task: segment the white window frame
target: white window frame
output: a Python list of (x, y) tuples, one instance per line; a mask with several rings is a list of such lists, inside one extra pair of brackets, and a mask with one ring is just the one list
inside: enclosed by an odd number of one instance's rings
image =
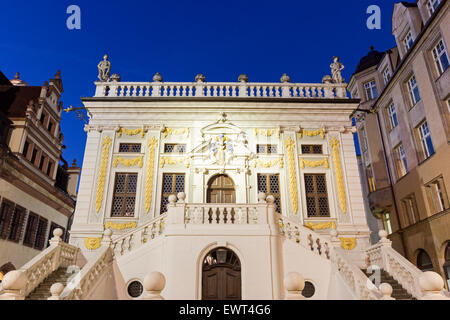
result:
[[(435, 46), (432, 51), (433, 58), (435, 62), (437, 69), (439, 75), (442, 75), (446, 70), (449, 66), (449, 57), (443, 39), (441, 38)], [(444, 54), (447, 60), (447, 67), (444, 69), (441, 58), (444, 56)]]
[(440, 0), (430, 0), (428, 1), (427, 2), (427, 6), (426, 4), (429, 13), (431, 17), (439, 5), (440, 4)]
[(408, 31), (408, 32), (404, 38), (403, 41), (403, 43), (405, 47), (406, 52), (410, 50), (414, 43), (414, 39), (412, 35), (411, 31)]
[(420, 125), (418, 126), (418, 130), (419, 136), (424, 154), (426, 159), (428, 158), (435, 153), (434, 146), (433, 147), (433, 153), (431, 153), (431, 151), (428, 146), (427, 141), (428, 136), (431, 141), (432, 146), (433, 145), (431, 135), (427, 121), (425, 121)]
[[(366, 95), (367, 100), (369, 100), (376, 99), (378, 96), (378, 92), (375, 80), (372, 80), (365, 83), (364, 84)], [(370, 91), (370, 95), (369, 97), (369, 93)], [(375, 92), (374, 90), (375, 88)]]
[(405, 151), (402, 143), (400, 143), (394, 150), (396, 158), (396, 162), (398, 166), (399, 171), (399, 175), (398, 178), (400, 178), (404, 176), (408, 173), (407, 160)]
[(393, 129), (398, 126), (398, 115), (396, 111), (396, 108), (394, 103), (391, 103), (387, 108), (389, 120), (391, 128), (392, 129)]
[(390, 80), (392, 75), (390, 69), (390, 67), (388, 66), (384, 69), (383, 74), (383, 78), (386, 86), (388, 84), (389, 80)]
[[(409, 78), (409, 79), (407, 83), (410, 95), (412, 106), (415, 106), (421, 99), (420, 92), (418, 88), (417, 80), (414, 74)], [(415, 93), (415, 89), (417, 89), (418, 97), (416, 97)]]

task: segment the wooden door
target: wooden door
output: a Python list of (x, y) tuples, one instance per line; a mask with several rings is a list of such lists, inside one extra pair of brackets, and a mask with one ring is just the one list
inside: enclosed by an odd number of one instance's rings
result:
[(212, 178), (208, 184), (207, 199), (207, 203), (236, 203), (236, 198), (234, 184), (232, 179), (226, 175), (219, 175)]

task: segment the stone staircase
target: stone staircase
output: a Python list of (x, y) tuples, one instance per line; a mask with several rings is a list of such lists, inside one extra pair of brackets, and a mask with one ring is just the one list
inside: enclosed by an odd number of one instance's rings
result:
[(67, 273), (67, 268), (60, 268), (49, 275), (35, 290), (28, 295), (25, 300), (47, 300), (51, 296), (50, 289), (52, 285), (59, 282), (66, 286), (69, 279), (73, 274), (71, 273)]
[[(386, 283), (390, 284), (393, 290), (392, 295), (392, 297), (396, 299), (397, 300), (416, 300), (412, 295), (407, 292), (398, 282), (384, 270), (380, 270), (381, 272), (381, 282), (379, 283)], [(369, 279), (373, 274), (367, 272), (367, 270), (362, 270), (367, 276)]]

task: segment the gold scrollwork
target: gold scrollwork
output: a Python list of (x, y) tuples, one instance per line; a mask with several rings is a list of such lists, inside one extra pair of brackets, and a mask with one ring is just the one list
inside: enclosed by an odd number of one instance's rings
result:
[(308, 228), (312, 230), (317, 230), (332, 229), (336, 229), (336, 225), (334, 221), (329, 221), (331, 222), (316, 223), (312, 222), (308, 222), (304, 225)]
[(253, 160), (253, 167), (256, 168), (256, 166), (267, 168), (269, 168), (279, 165), (280, 168), (284, 168), (284, 162), (283, 158), (278, 158), (280, 159), (264, 161), (260, 159), (257, 159)]
[(314, 130), (310, 130), (302, 129), (298, 134), (299, 139), (301, 139), (304, 137), (302, 136), (307, 136), (312, 137), (320, 135), (323, 138), (321, 139), (325, 139), (325, 131), (322, 127), (321, 129)]
[(256, 136), (260, 135), (263, 136), (270, 137), (273, 135), (274, 135), (279, 138), (280, 136), (280, 130), (278, 129), (264, 129), (254, 128), (254, 131)]
[(112, 142), (111, 138), (107, 136), (103, 139), (102, 144), (102, 154), (101, 158), (100, 169), (98, 178), (96, 198), (96, 212), (98, 213), (101, 207), (103, 200), (103, 196), (105, 184), (107, 167), (108, 166), (109, 152), (110, 147)]
[(323, 166), (327, 169), (329, 169), (329, 163), (327, 158), (322, 160), (313, 161), (302, 158), (300, 158), (300, 166), (303, 170), (306, 166), (314, 168), (318, 167)]
[(133, 222), (122, 224), (111, 222), (107, 222), (105, 225), (105, 229), (112, 228), (110, 229), (116, 230), (133, 229), (137, 227), (137, 223), (135, 222)]
[(294, 214), (297, 214), (298, 206), (297, 182), (296, 178), (295, 161), (294, 152), (295, 144), (294, 139), (290, 138), (286, 140), (285, 139), (285, 144), (287, 151), (289, 174), (289, 180), (290, 192), (292, 208)]
[(173, 129), (169, 128), (164, 128), (164, 129), (162, 132), (163, 137), (166, 138), (169, 134), (172, 135), (184, 135), (187, 137), (189, 137), (190, 133), (190, 128)]
[(148, 142), (149, 154), (147, 168), (146, 186), (145, 201), (145, 205), (146, 213), (148, 213), (150, 209), (152, 198), (153, 181), (154, 173), (155, 151), (155, 149), (158, 143), (157, 139), (154, 137), (148, 140)]
[(85, 238), (84, 241), (85, 247), (89, 250), (94, 250), (98, 249), (101, 245), (102, 238)]
[(184, 163), (185, 167), (188, 168), (190, 167), (190, 162), (189, 158), (181, 158), (177, 159), (169, 157), (161, 157), (160, 162), (160, 167), (164, 169), (165, 165), (177, 165), (183, 163)]
[(120, 163), (125, 166), (129, 167), (137, 165), (141, 168), (143, 167), (143, 156), (137, 157), (138, 158), (128, 159), (116, 156), (114, 159), (113, 167), (117, 167), (119, 163)]
[(143, 128), (133, 129), (128, 129), (120, 127), (117, 133), (117, 134), (119, 138), (124, 134), (131, 136), (132, 136), (136, 135), (141, 134), (142, 139), (145, 135), (145, 131)]
[(341, 209), (345, 214), (347, 210), (346, 197), (345, 188), (342, 170), (340, 156), (339, 147), (340, 149), (340, 142), (335, 138), (337, 137), (333, 137), (330, 142), (331, 147), (333, 152), (333, 160), (335, 171), (336, 178), (337, 182), (337, 186), (339, 197), (339, 201)]
[(357, 241), (355, 237), (351, 238), (340, 238), (341, 243), (341, 247), (346, 250), (352, 250), (356, 247), (357, 243)]

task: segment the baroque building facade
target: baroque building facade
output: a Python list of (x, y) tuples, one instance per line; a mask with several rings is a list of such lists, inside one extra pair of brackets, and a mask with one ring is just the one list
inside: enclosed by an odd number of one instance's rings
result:
[(74, 212), (77, 186), (80, 169), (75, 166), (69, 167), (62, 157), (63, 137), (59, 125), (61, 119), (62, 105), (60, 98), (63, 90), (60, 72), (42, 86), (30, 86), (19, 78), (18, 72), (13, 80), (9, 80), (0, 72), (1, 139), (0, 144), (1, 161), (0, 168), (0, 282), (5, 273), (20, 267), (47, 248), (54, 230), (58, 228), (66, 231), (69, 219)]
[(450, 74), (448, 45), (450, 41), (450, 13), (448, 1), (420, 1), (413, 3), (402, 2), (395, 4), (392, 20), (392, 32), (396, 41), (397, 46), (382, 53), (372, 48), (368, 55), (362, 58), (349, 83), (348, 89), (353, 98), (361, 98), (361, 103), (354, 115), (358, 132), (362, 160), (361, 169), (366, 198), (373, 215), (379, 219), (380, 227), (388, 231), (394, 247), (421, 270), (432, 270), (440, 274), (446, 281), (447, 289), (450, 284), (450, 209), (448, 194), (450, 182), (449, 160), (450, 116)]

